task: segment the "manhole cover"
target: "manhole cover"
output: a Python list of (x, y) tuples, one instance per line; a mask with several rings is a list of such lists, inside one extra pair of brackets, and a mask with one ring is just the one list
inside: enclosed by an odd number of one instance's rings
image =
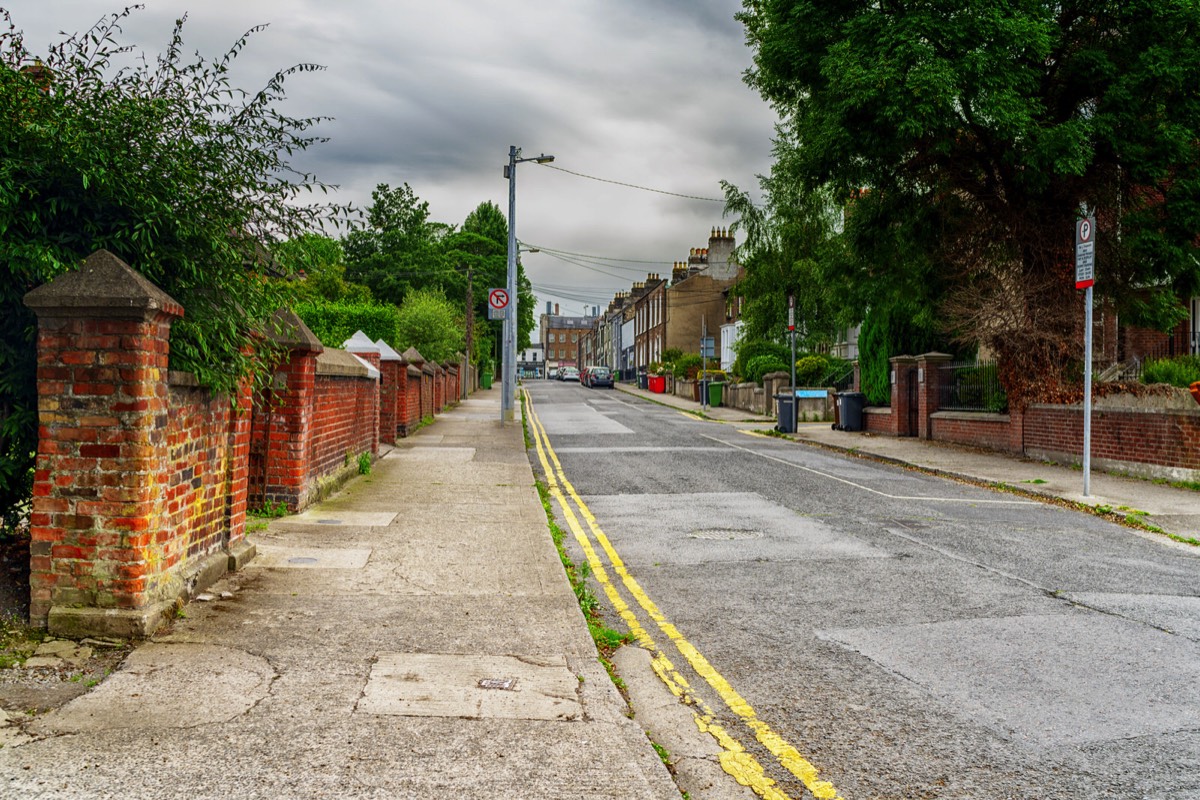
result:
[(757, 539), (762, 538), (763, 532), (758, 530), (748, 529), (709, 528), (692, 531), (689, 535), (689, 538), (712, 540), (734, 540)]
[(502, 690), (511, 691), (515, 689), (517, 681), (516, 678), (485, 678), (479, 680), (477, 685), (482, 689)]
[(293, 564), (317, 564), (319, 559), (311, 557), (293, 557), (288, 559), (288, 563)]

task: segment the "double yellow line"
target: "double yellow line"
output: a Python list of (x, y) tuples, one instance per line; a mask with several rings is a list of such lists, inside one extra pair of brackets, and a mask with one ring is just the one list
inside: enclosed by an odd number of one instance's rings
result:
[(798, 778), (813, 795), (821, 800), (842, 800), (833, 784), (819, 778), (818, 769), (755, 714), (754, 710), (662, 613), (627, 570), (622, 560), (588, 508), (568, 480), (543, 428), (527, 391), (525, 397), (531, 431), (550, 494), (557, 503), (567, 524), (584, 553), (592, 572), (611, 604), (641, 646), (653, 654), (652, 665), (655, 672), (672, 693), (691, 708), (698, 728), (714, 737), (721, 747), (720, 762), (723, 770), (767, 800), (791, 800), (734, 735), (715, 722), (711, 709), (693, 692), (686, 678), (680, 674), (623, 597), (596, 549), (597, 544), (624, 589), (699, 676), (703, 678), (729, 709), (753, 734), (755, 738), (789, 772)]

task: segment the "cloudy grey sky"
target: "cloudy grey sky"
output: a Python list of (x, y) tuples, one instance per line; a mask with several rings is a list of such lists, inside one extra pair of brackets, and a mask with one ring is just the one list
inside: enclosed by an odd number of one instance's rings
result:
[[(365, 206), (376, 183), (407, 184), (429, 204), (433, 219), (458, 225), (479, 203), (490, 199), (506, 212), (508, 186), (501, 173), (511, 144), (523, 148), (523, 155), (555, 154), (555, 167), (602, 178), (701, 197), (720, 198), (721, 178), (751, 189), (769, 168), (774, 114), (740, 78), (751, 61), (741, 26), (733, 18), (741, 0), (562, 0), (543, 3), (481, 0), (150, 0), (125, 24), (125, 38), (153, 54), (161, 51), (175, 19), (186, 12), (185, 45), (208, 56), (220, 55), (246, 28), (269, 22), (238, 60), (237, 86), (255, 91), (274, 70), (302, 61), (323, 64), (327, 71), (296, 76), (287, 86), (289, 114), (334, 116), (320, 131), (332, 140), (308, 152), (297, 165), (340, 187), (337, 200)], [(518, 167), (518, 235), (522, 242), (611, 260), (584, 266), (543, 253), (524, 254), (523, 262), (539, 296), (539, 314), (547, 301), (561, 303), (564, 313), (582, 314), (585, 301), (600, 306), (650, 271), (665, 273), (693, 247), (705, 247), (710, 229), (731, 222), (722, 218), (722, 204), (668, 196), (586, 179), (530, 163)], [(123, 3), (103, 0), (1, 0), (35, 54), (66, 31), (83, 30)]]

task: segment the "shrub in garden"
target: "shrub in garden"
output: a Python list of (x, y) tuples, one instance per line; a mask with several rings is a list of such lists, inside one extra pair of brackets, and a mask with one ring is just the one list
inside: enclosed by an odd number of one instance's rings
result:
[(1148, 360), (1143, 364), (1142, 382), (1146, 384), (1163, 383), (1182, 388), (1187, 388), (1192, 383), (1200, 380), (1200, 356), (1194, 355), (1184, 355), (1171, 358)]
[(743, 375), (748, 381), (752, 381), (761, 385), (765, 374), (780, 371), (788, 371), (787, 361), (775, 355), (768, 354), (754, 357), (748, 360)]

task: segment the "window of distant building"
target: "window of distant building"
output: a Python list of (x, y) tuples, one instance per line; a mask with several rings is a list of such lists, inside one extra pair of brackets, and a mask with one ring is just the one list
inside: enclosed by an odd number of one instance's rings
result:
[(573, 344), (578, 342), (578, 334), (573, 333), (571, 336), (571, 341)]

